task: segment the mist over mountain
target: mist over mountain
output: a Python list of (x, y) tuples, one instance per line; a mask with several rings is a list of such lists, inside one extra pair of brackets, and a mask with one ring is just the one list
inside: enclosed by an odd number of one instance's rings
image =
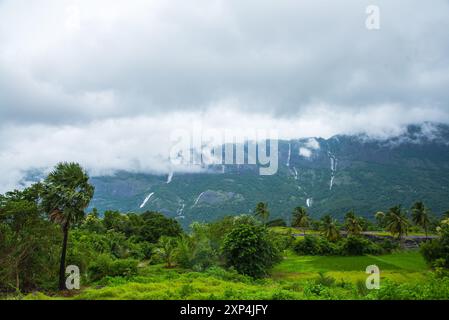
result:
[(279, 141), (279, 170), (274, 176), (260, 176), (256, 165), (211, 165), (207, 173), (181, 173), (173, 172), (167, 175), (138, 174), (121, 171), (111, 176), (98, 176), (91, 179), (97, 189), (91, 206), (101, 210), (119, 210), (125, 212), (159, 211), (176, 218), (185, 226), (194, 221), (211, 221), (226, 215), (249, 214), (259, 201), (268, 202), (272, 219), (282, 217), (288, 221), (293, 208), (297, 206), (307, 207), (312, 216), (317, 217), (329, 213), (338, 218), (353, 208), (361, 216), (372, 217), (376, 211), (385, 210), (394, 205), (401, 204), (407, 208), (416, 200), (423, 200), (437, 216), (449, 208), (449, 125), (409, 125), (405, 134), (385, 139), (377, 139), (364, 135), (338, 135), (328, 139), (316, 138), (305, 138)]

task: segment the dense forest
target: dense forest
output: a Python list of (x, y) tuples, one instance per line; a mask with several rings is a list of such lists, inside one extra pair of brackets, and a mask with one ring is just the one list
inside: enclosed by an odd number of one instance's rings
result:
[[(129, 213), (106, 211), (100, 214), (96, 209), (86, 212), (95, 191), (87, 174), (77, 163), (60, 163), (42, 182), (34, 184), (20, 191), (16, 190), (0, 196), (0, 294), (7, 298), (22, 298), (33, 292), (45, 293), (45, 297), (57, 297), (106, 298), (92, 294), (90, 287), (104, 290), (110, 286), (155, 282), (154, 276), (164, 283), (180, 281), (180, 287), (176, 294), (167, 289), (162, 295), (155, 287), (148, 291), (158, 295), (141, 297), (136, 289), (127, 295), (114, 297), (130, 299), (137, 298), (166, 299), (175, 298), (330, 298), (410, 298), (410, 292), (416, 292), (415, 298), (449, 298), (448, 284), (449, 254), (449, 211), (438, 217), (431, 214), (423, 202), (419, 201), (406, 210), (399, 205), (373, 215), (372, 219), (362, 218), (351, 210), (339, 222), (329, 214), (315, 221), (304, 207), (291, 208), (291, 227), (282, 219), (270, 220), (270, 209), (265, 202), (258, 203), (252, 215), (229, 216), (210, 223), (194, 223), (184, 230), (177, 221), (157, 212)], [(356, 260), (341, 260), (357, 264), (367, 258), (377, 256), (387, 257), (417, 264), (423, 259), (427, 276), (424, 283), (406, 283), (401, 287), (388, 284), (374, 295), (363, 289), (359, 278), (353, 283), (337, 283), (335, 279), (317, 269), (312, 272), (319, 277), (298, 282), (289, 279), (275, 280), (289, 268), (288, 263), (296, 262), (294, 274), (305, 264), (302, 257), (319, 257), (331, 259), (360, 259)], [(208, 282), (211, 278), (229, 284), (245, 286), (232, 293), (226, 290), (220, 295), (197, 295), (202, 289), (194, 287), (201, 277)], [(71, 264), (80, 269), (81, 290), (71, 291), (66, 289), (66, 268)], [(257, 286), (264, 287), (270, 296), (256, 296)]]

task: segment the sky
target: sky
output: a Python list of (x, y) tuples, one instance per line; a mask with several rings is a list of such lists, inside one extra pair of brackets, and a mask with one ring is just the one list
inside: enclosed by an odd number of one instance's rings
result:
[[(285, 139), (314, 136), (327, 137), (337, 134), (367, 133), (378, 138), (400, 134), (407, 124), (429, 121), (449, 123), (449, 0), (434, 0), (430, 6), (426, 1), (372, 0), (309, 1), (289, 0), (266, 1), (262, 0), (132, 0), (38, 0), (0, 0), (0, 193), (17, 186), (28, 170), (46, 170), (60, 161), (78, 161), (94, 175), (109, 174), (119, 170), (162, 173), (170, 171), (167, 161), (170, 133), (179, 128), (190, 128), (194, 122), (200, 122), (204, 128), (227, 129), (275, 129)], [(371, 30), (366, 27), (368, 5), (379, 7), (379, 29)]]

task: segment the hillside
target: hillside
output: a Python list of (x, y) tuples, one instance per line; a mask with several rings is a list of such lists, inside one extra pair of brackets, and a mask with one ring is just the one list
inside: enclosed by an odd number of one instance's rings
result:
[(110, 209), (138, 212), (150, 210), (160, 211), (171, 217), (177, 217), (185, 227), (193, 221), (213, 221), (225, 215), (249, 213), (259, 201), (268, 201), (272, 218), (282, 217), (288, 220), (292, 209), (296, 206), (306, 206), (315, 218), (327, 213), (341, 218), (349, 209), (355, 209), (360, 215), (371, 217), (374, 212), (399, 204), (409, 207), (413, 201), (423, 199), (436, 215), (449, 209), (449, 126), (425, 124), (421, 126), (409, 126), (406, 134), (392, 138), (377, 140), (363, 135), (355, 136), (335, 136), (327, 140), (316, 138), (279, 141), (279, 170), (274, 176), (260, 176), (256, 167), (251, 165), (210, 167), (208, 173), (181, 174), (175, 173), (163, 176), (120, 172), (113, 176), (91, 178), (97, 190), (91, 205), (102, 211)]

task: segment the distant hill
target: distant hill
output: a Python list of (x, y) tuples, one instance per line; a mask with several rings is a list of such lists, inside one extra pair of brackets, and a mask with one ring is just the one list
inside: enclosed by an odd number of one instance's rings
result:
[(438, 215), (449, 209), (449, 126), (431, 124), (409, 126), (405, 134), (393, 138), (378, 140), (363, 135), (353, 136), (335, 136), (329, 139), (310, 138), (279, 142), (279, 169), (277, 174), (272, 176), (259, 176), (257, 167), (248, 165), (210, 167), (210, 173), (174, 174), (163, 176), (120, 172), (113, 176), (95, 177), (91, 180), (97, 189), (91, 206), (103, 211), (110, 209), (138, 212), (149, 210), (159, 211), (178, 219), (185, 226), (194, 221), (210, 221), (225, 216), (251, 212), (258, 201), (268, 202), (272, 218), (282, 217), (288, 220), (292, 209), (297, 206), (306, 206), (314, 217), (329, 213), (340, 219), (348, 210), (353, 209), (360, 215), (371, 217), (377, 210), (385, 210), (394, 205), (401, 204), (408, 209), (415, 200), (422, 200)]

